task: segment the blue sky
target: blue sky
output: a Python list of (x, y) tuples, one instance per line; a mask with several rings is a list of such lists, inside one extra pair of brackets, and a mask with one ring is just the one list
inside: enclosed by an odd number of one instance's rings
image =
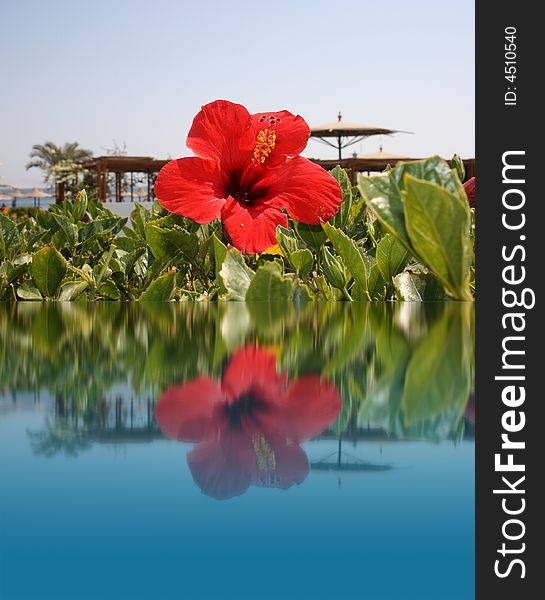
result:
[[(251, 112), (286, 109), (304, 116), (311, 125), (334, 121), (340, 109), (346, 120), (414, 131), (414, 135), (400, 135), (381, 139), (385, 150), (419, 156), (432, 154), (474, 156), (474, 0), (450, 3), (427, 0), (391, 0), (387, 3), (365, 0), (324, 1), (168, 0), (95, 0), (91, 2), (6, 0), (1, 3), (0, 70), (0, 181), (20, 186), (41, 184), (40, 171), (24, 169), (33, 143), (75, 141), (101, 155), (106, 148), (125, 143), (129, 154), (174, 157), (188, 155), (185, 139), (193, 117), (203, 103), (222, 97), (244, 104)], [(327, 158), (336, 154), (313, 140), (304, 155)], [(361, 154), (378, 150), (380, 139), (370, 138), (355, 148)]]

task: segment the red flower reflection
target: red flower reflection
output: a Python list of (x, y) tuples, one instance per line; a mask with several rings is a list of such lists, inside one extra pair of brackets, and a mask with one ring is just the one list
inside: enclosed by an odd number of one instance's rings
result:
[(465, 409), (464, 416), (465, 418), (473, 424), (475, 424), (475, 399), (474, 394), (471, 394)]
[(276, 373), (276, 357), (270, 352), (252, 347), (248, 347), (238, 351), (230, 361), (220, 383), (205, 376), (168, 389), (158, 401), (155, 411), (156, 419), (164, 435), (181, 441), (198, 443), (188, 455), (188, 463), (194, 480), (205, 494), (217, 499), (224, 499), (243, 494), (250, 485), (287, 489), (295, 483), (300, 484), (307, 476), (309, 469), (307, 457), (299, 444), (321, 433), (340, 413), (341, 399), (334, 385), (315, 376), (305, 376), (288, 384), (286, 373)]
[(475, 204), (475, 199), (476, 195), (475, 188), (475, 176), (466, 181), (463, 185), (465, 191), (468, 199), (469, 206), (474, 208)]
[(155, 195), (166, 209), (204, 224), (220, 217), (232, 244), (245, 253), (261, 252), (276, 243), (276, 225), (287, 226), (287, 217), (283, 209), (296, 220), (309, 224), (317, 224), (327, 220), (337, 212), (342, 199), (340, 187), (334, 178), (319, 166), (300, 156), (308, 141), (310, 130), (304, 119), (287, 111), (259, 113), (252, 115), (241, 105), (222, 100), (218, 100), (204, 106), (195, 118), (187, 139), (187, 145), (197, 156), (173, 160), (162, 168), (155, 183)]

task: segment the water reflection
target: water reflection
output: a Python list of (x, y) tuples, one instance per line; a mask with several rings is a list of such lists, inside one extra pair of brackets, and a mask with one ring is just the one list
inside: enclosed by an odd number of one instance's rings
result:
[(261, 348), (248, 346), (236, 351), (226, 364), (220, 382), (207, 377), (199, 377), (187, 383), (171, 387), (161, 396), (154, 412), (161, 430), (168, 436), (181, 441), (198, 443), (186, 457), (194, 479), (205, 494), (221, 500), (244, 493), (250, 485), (287, 489), (295, 483), (300, 484), (307, 476), (309, 467), (306, 455), (299, 444), (320, 434), (337, 418), (341, 407), (341, 400), (335, 386), (317, 376), (307, 375), (289, 382), (287, 372), (277, 372), (275, 353)]
[[(301, 444), (311, 438), (359, 441), (370, 439), (439, 441), (473, 436), (474, 408), (472, 397), (473, 365), (473, 305), (461, 303), (415, 304), (306, 304), (301, 306), (225, 304), (133, 304), (28, 303), (0, 305), (0, 413), (19, 409), (23, 398), (33, 397), (33, 404), (48, 401), (46, 427), (28, 432), (34, 452), (47, 456), (80, 454), (96, 443), (150, 442), (164, 436), (195, 444), (187, 459), (193, 478), (204, 493), (218, 499), (243, 494), (252, 485), (286, 489), (305, 480), (310, 464)], [(341, 448), (331, 461), (314, 461), (312, 468), (343, 469)]]

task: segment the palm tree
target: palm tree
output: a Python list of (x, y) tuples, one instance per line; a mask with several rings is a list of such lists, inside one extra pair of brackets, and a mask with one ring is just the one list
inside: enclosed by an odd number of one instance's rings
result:
[(42, 145), (38, 144), (34, 145), (30, 153), (31, 161), (26, 165), (26, 169), (38, 168), (44, 171), (44, 181), (48, 182), (53, 178), (52, 167), (64, 161), (76, 162), (91, 158), (93, 153), (89, 150), (80, 148), (78, 142), (66, 143), (61, 147), (49, 141)]
[(56, 200), (58, 204), (64, 201), (65, 183), (71, 178), (77, 182), (78, 173), (82, 172), (83, 170), (79, 162), (92, 157), (92, 152), (86, 149), (80, 148), (78, 142), (66, 143), (61, 147), (49, 141), (42, 145), (38, 144), (34, 145), (30, 153), (31, 161), (26, 165), (26, 169), (38, 168), (44, 171), (44, 182), (54, 182), (56, 186)]

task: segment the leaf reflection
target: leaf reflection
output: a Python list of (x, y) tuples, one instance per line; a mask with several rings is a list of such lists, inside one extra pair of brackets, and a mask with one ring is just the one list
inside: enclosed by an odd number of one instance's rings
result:
[[(189, 465), (200, 486), (219, 497), (222, 477), (234, 472), (236, 461), (243, 463), (274, 455), (283, 478), (280, 487), (303, 481), (309, 466), (299, 444), (311, 436), (364, 440), (372, 433), (384, 440), (457, 441), (474, 433), (473, 380), (473, 305), (469, 303), (307, 303), (296, 305), (248, 305), (241, 303), (172, 303), (124, 304), (42, 303), (0, 304), (0, 412), (13, 409), (22, 391), (49, 402), (47, 429), (32, 433), (33, 450), (44, 455), (78, 454), (94, 443), (142, 443), (162, 436), (159, 425), (167, 436), (195, 443)], [(260, 485), (259, 471), (245, 466), (243, 478), (234, 482), (230, 494), (250, 485)], [(215, 453), (222, 455), (223, 466), (211, 468)], [(320, 408), (321, 396), (330, 397), (330, 408)], [(235, 415), (245, 427), (233, 428)], [(193, 427), (189, 416), (198, 409)], [(333, 389), (342, 403), (333, 402)], [(202, 400), (208, 388), (212, 399)], [(190, 394), (201, 400), (189, 402)], [(282, 471), (284, 464), (294, 466)]]

